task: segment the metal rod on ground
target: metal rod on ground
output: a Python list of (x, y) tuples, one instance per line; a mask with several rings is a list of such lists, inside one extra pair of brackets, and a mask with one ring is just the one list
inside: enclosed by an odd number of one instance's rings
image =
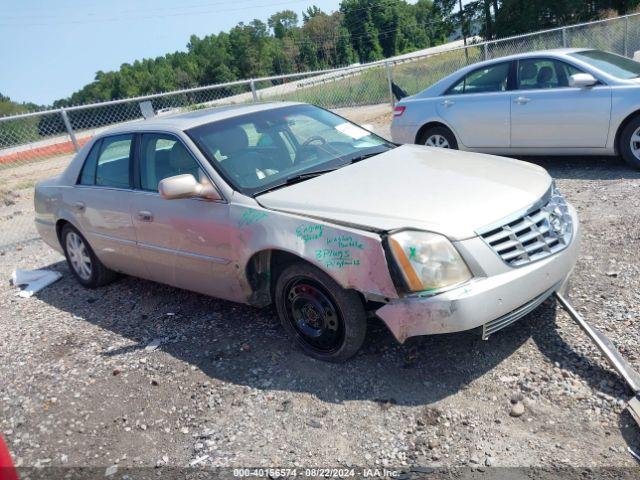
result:
[(627, 407), (630, 413), (640, 426), (640, 401), (638, 397), (640, 390), (640, 374), (624, 359), (615, 346), (604, 334), (584, 320), (563, 295), (557, 292), (555, 294), (560, 304), (585, 333), (589, 336), (609, 362), (622, 377), (633, 391), (635, 395), (628, 403)]
[(387, 77), (388, 86), (390, 98), (390, 103), (392, 108), (394, 108), (395, 104), (395, 99), (393, 91), (392, 80), (392, 75), (391, 66), (390, 62), (385, 62), (385, 66)]
[(72, 142), (74, 147), (75, 151), (78, 152), (80, 148), (77, 139), (73, 130), (66, 111), (63, 107), (60, 111), (64, 124)]

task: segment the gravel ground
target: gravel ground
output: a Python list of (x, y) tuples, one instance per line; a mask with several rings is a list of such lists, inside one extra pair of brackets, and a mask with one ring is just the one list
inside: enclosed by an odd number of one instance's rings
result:
[[(484, 341), (469, 333), (410, 339), (400, 347), (381, 323), (373, 320), (364, 349), (346, 365), (323, 364), (306, 357), (286, 339), (272, 308), (259, 310), (128, 277), (93, 292), (77, 286), (61, 256), (36, 240), (0, 251), (0, 362), (0, 430), (19, 466), (97, 467), (101, 477), (127, 467), (186, 467), (198, 460), (197, 466), (386, 467), (409, 470), (412, 466), (459, 467), (458, 472), (499, 472), (501, 466), (558, 469), (566, 474), (604, 473), (603, 467), (637, 467), (626, 447), (640, 450), (640, 430), (623, 407), (631, 392), (605, 363), (589, 340), (552, 299), (515, 324)], [(640, 174), (614, 159), (586, 158), (534, 160), (551, 171), (560, 189), (577, 208), (583, 225), (582, 252), (573, 277), (572, 302), (587, 319), (607, 333), (633, 365), (640, 368), (640, 274)], [(14, 268), (51, 268), (63, 273), (62, 279), (30, 299), (18, 298), (7, 280)], [(369, 115), (383, 128), (384, 116)]]

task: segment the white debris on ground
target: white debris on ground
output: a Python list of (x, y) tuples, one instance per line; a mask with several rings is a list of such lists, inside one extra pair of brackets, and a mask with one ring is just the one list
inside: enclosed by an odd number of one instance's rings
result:
[(15, 287), (24, 286), (16, 295), (23, 298), (28, 298), (61, 278), (62, 274), (59, 272), (48, 270), (29, 270), (17, 269), (13, 271), (11, 281)]

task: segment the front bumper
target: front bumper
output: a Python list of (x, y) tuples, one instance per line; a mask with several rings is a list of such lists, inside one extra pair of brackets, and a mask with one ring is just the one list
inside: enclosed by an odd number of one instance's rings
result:
[(578, 255), (581, 229), (575, 211), (571, 208), (574, 231), (572, 240), (565, 249), (551, 256), (522, 267), (515, 268), (504, 265), (498, 255), (478, 237), (461, 242), (457, 246), (467, 261), (471, 255), (473, 270), (484, 272), (484, 276), (478, 276), (461, 286), (437, 295), (429, 296), (413, 295), (391, 301), (375, 312), (383, 320), (399, 342), (404, 342), (407, 338), (415, 336), (456, 332), (483, 327), (483, 336), (490, 334), (520, 318), (530, 312), (555, 291), (561, 290), (568, 280)]

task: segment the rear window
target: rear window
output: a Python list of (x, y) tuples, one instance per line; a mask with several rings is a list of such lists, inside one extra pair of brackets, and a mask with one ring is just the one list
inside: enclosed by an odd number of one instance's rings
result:
[(640, 63), (634, 61), (625, 57), (611, 53), (597, 50), (590, 50), (570, 54), (574, 57), (608, 74), (618, 78), (625, 79), (635, 78), (640, 76)]

